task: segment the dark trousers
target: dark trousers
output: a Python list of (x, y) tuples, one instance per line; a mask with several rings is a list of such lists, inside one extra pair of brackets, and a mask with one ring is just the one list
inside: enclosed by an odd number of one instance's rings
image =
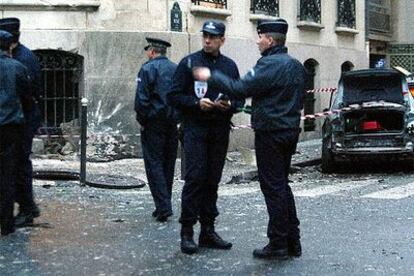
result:
[(141, 141), (146, 172), (150, 190), (158, 213), (172, 212), (171, 198), (175, 164), (177, 153), (178, 142), (177, 127), (175, 122), (171, 121), (155, 121), (151, 122), (148, 122), (141, 131)]
[(0, 127), (0, 208), (0, 224), (2, 229), (10, 229), (14, 224), (14, 219), (13, 214), (16, 184), (16, 177), (18, 173), (19, 158), (22, 156), (21, 151), (21, 145), (24, 133), (24, 127), (19, 125), (8, 125)]
[(16, 180), (16, 193), (15, 197), (16, 201), (19, 205), (20, 211), (28, 211), (32, 209), (35, 205), (33, 195), (33, 170), (32, 163), (30, 157), (32, 150), (32, 146), (34, 134), (31, 128), (27, 126), (24, 131), (24, 138), (22, 144), (22, 155), (21, 164), (19, 164), (19, 172), (18, 176)]
[(299, 233), (299, 222), (296, 211), (294, 197), (288, 182), (289, 169), (292, 155), (295, 152), (298, 139), (298, 131), (294, 130), (285, 130), (281, 131), (255, 131), (255, 146), (260, 186), (266, 202), (269, 219), (267, 235), (271, 243), (277, 246), (285, 247), (289, 239), (294, 240), (300, 238)]
[(215, 220), (219, 213), (217, 209), (217, 197), (218, 185), (221, 178), (228, 146), (230, 128), (228, 124), (218, 125), (212, 123), (208, 125), (198, 125), (184, 126), (183, 133), (185, 157), (185, 183), (182, 193), (182, 211), (180, 221), (184, 226), (192, 226), (199, 220), (201, 224), (208, 225), (213, 225)]

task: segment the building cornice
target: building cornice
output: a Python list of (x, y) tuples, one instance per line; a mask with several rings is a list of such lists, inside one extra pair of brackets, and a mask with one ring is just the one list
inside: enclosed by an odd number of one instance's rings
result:
[(0, 3), (0, 10), (20, 10), (47, 11), (53, 10), (74, 11), (95, 11), (99, 8), (100, 4), (100, 0), (73, 0), (69, 1), (59, 0), (36, 0), (32, 1), (28, 0), (2, 0)]

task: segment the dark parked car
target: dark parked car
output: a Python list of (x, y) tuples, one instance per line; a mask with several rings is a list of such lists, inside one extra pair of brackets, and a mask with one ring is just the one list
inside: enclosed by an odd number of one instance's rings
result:
[(408, 87), (406, 77), (398, 71), (393, 69), (365, 69), (346, 72), (342, 74), (337, 91), (331, 95), (329, 114), (325, 119), (322, 130), (322, 172), (331, 172), (338, 168), (342, 162), (351, 162), (363, 159), (376, 161), (381, 159), (392, 160), (408, 159), (412, 160), (414, 156), (413, 150), (414, 134), (414, 100)]

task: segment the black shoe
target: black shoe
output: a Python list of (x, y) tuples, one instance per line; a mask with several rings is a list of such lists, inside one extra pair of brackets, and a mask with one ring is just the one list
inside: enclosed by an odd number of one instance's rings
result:
[(170, 211), (167, 211), (169, 212), (159, 213), (157, 215), (156, 220), (159, 222), (165, 222), (169, 219), (167, 218), (171, 216), (174, 214)]
[(33, 217), (34, 218), (36, 218), (40, 216), (40, 210), (38, 206), (36, 205), (34, 205), (34, 206), (31, 210)]
[(15, 232), (15, 227), (13, 226), (8, 226), (4, 227), (1, 227), (1, 235), (4, 236), (8, 235)]
[(302, 250), (300, 240), (288, 240), (288, 255), (294, 257), (300, 257), (302, 253)]
[(192, 227), (190, 228), (183, 228), (181, 231), (181, 249), (182, 253), (187, 254), (193, 254), (197, 252), (198, 251), (198, 247), (193, 238), (193, 232)]
[(233, 244), (224, 240), (214, 231), (214, 227), (210, 226), (211, 227), (204, 227), (202, 226), (199, 238), (199, 246), (202, 247), (218, 249), (223, 249), (228, 250), (226, 249), (231, 249), (232, 245)]
[(37, 206), (32, 209), (28, 210), (20, 211), (16, 217), (15, 218), (15, 226), (18, 227), (32, 226), (34, 218), (39, 217), (40, 215), (40, 211), (38, 207)]
[(158, 211), (155, 209), (152, 213), (152, 217), (154, 217), (154, 218), (158, 216)]
[(255, 249), (253, 252), (253, 256), (257, 258), (266, 259), (286, 260), (289, 257), (288, 252), (288, 248), (278, 248), (269, 244), (264, 247), (265, 248), (259, 249)]

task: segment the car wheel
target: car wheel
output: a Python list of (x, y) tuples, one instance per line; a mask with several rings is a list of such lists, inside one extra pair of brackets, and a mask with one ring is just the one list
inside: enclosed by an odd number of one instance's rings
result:
[(323, 173), (330, 173), (334, 172), (336, 164), (335, 163), (334, 156), (332, 152), (328, 147), (329, 143), (328, 139), (323, 139), (322, 146), (322, 159), (321, 168)]

